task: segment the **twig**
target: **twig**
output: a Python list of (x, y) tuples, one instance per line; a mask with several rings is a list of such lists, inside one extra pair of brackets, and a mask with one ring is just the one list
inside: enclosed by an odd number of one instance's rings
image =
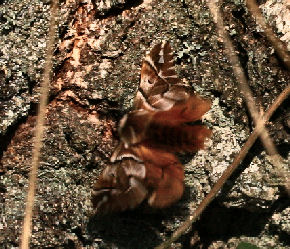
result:
[(44, 126), (46, 107), (48, 99), (49, 85), (51, 77), (52, 63), (53, 52), (55, 40), (55, 34), (56, 18), (58, 7), (58, 0), (53, 0), (51, 7), (51, 13), (49, 29), (48, 37), (47, 50), (47, 54), (44, 69), (43, 80), (40, 89), (40, 100), (38, 108), (38, 114), (36, 122), (36, 128), (35, 132), (34, 145), (32, 153), (32, 163), (29, 178), (29, 183), (26, 202), (25, 214), (24, 218), (20, 244), (20, 249), (28, 249), (29, 247), (31, 233), (33, 210), (35, 196), (37, 180), (37, 174), (39, 163), (40, 151), (42, 147), (42, 142), (44, 130)]
[(289, 71), (290, 69), (290, 55), (282, 41), (276, 37), (273, 31), (270, 26), (266, 23), (264, 18), (255, 0), (247, 0), (246, 3), (248, 9), (252, 14), (252, 15), (255, 19), (257, 24), (263, 29), (264, 34), (268, 40), (274, 48), (277, 54)]
[(227, 54), (231, 63), (232, 63), (234, 72), (237, 78), (240, 82), (240, 88), (247, 102), (250, 111), (256, 124), (256, 127), (231, 165), (227, 168), (208, 194), (200, 204), (193, 214), (174, 232), (170, 239), (167, 240), (154, 249), (162, 249), (167, 248), (183, 234), (191, 228), (192, 224), (200, 215), (209, 204), (213, 200), (224, 184), (245, 157), (251, 147), (259, 136), (262, 136), (262, 140), (264, 141), (264, 145), (270, 155), (278, 155), (277, 151), (270, 138), (267, 136), (268, 134), (264, 126), (265, 122), (267, 122), (273, 113), (278, 107), (287, 97), (290, 93), (290, 85), (288, 85), (275, 101), (265, 114), (266, 115), (260, 117), (259, 113), (256, 109), (252, 95), (247, 83), (246, 78), (241, 68), (237, 57), (234, 53), (233, 47), (223, 27), (223, 21), (214, 0), (209, 0), (208, 5), (215, 20), (218, 30), (224, 39), (226, 49), (228, 49)]
[(275, 167), (276, 174), (280, 176), (286, 187), (287, 185), (287, 174), (282, 166), (282, 160), (274, 144), (271, 139), (267, 130), (264, 124), (263, 118), (260, 114), (256, 107), (254, 98), (250, 88), (249, 88), (247, 80), (245, 74), (242, 69), (238, 58), (236, 54), (232, 43), (227, 33), (224, 28), (223, 20), (221, 14), (217, 5), (214, 1), (207, 1), (208, 6), (216, 24), (217, 30), (219, 34), (223, 39), (225, 49), (225, 53), (232, 66), (234, 74), (237, 80), (238, 86), (244, 98), (250, 113), (252, 117), (256, 127), (261, 129), (260, 137), (263, 144), (267, 152), (270, 156), (270, 161)]
[[(240, 163), (245, 157), (252, 146), (262, 131), (261, 127), (256, 127), (249, 137), (239, 153), (235, 158), (231, 165), (227, 168), (219, 179), (215, 184), (208, 195), (205, 197), (193, 214), (189, 216), (189, 217), (173, 234), (170, 239), (167, 240), (154, 249), (162, 249), (169, 248), (171, 244), (179, 238), (182, 234), (186, 233), (186, 231), (190, 229), (193, 223), (201, 214), (204, 210), (215, 197), (220, 190), (228, 179), (236, 169)], [(280, 105), (290, 94), (290, 83), (277, 98), (271, 106), (267, 111), (263, 117), (264, 122), (267, 122), (275, 111)]]

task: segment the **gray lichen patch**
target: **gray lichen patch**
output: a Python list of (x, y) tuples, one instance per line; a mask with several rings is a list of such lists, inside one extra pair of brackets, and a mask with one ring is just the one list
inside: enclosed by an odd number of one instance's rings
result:
[[(49, 8), (49, 1), (11, 1), (0, 6), (1, 19), (0, 32), (1, 36), (0, 43), (0, 68), (6, 72), (3, 80), (0, 85), (1, 100), (0, 107), (1, 111), (0, 126), (0, 134), (5, 134), (8, 127), (16, 122), (23, 116), (27, 116), (28, 112), (30, 99), (34, 86), (40, 82), (46, 48), (46, 36), (48, 28)], [(8, 114), (13, 112), (13, 115)]]
[[(235, 123), (233, 119), (227, 117), (223, 114), (224, 110), (220, 105), (217, 97), (213, 102), (211, 110), (204, 116), (204, 122), (211, 126), (213, 133), (212, 137), (207, 146), (206, 151), (199, 151), (195, 156), (191, 162), (186, 165), (186, 171), (190, 172), (186, 177), (186, 184), (192, 187), (199, 204), (213, 185), (232, 162), (249, 135), (243, 129), (243, 127)], [(285, 187), (285, 179), (282, 178), (264, 152), (253, 158), (237, 179), (229, 192), (223, 193), (218, 198), (225, 206), (232, 207), (245, 208), (250, 210), (265, 209), (270, 208), (273, 203), (280, 197), (280, 189)], [(289, 175), (289, 170), (286, 160), (282, 165), (283, 175)], [(244, 167), (242, 164), (240, 167)]]
[[(220, 107), (219, 98), (214, 98), (211, 109), (203, 118), (204, 122), (209, 125), (213, 131), (213, 134), (210, 141), (207, 143), (206, 150), (198, 152), (190, 163), (186, 167), (186, 171), (194, 172), (187, 176), (186, 177), (189, 182), (193, 182), (189, 178), (195, 179), (191, 187), (200, 186), (199, 191), (202, 191), (197, 195), (202, 199), (210, 190), (210, 186), (216, 182), (224, 171), (230, 164), (235, 156), (241, 149), (241, 145), (245, 142), (247, 135), (241, 126), (235, 124), (233, 119), (229, 118), (224, 115), (224, 108)], [(198, 175), (194, 173), (199, 171)]]
[(288, 235), (290, 234), (290, 208), (288, 207), (280, 212), (276, 212), (272, 215), (270, 223), (270, 226), (273, 226), (274, 228), (279, 230), (284, 233)]
[(14, 96), (10, 99), (6, 101), (1, 102), (2, 107), (0, 113), (1, 118), (0, 123), (0, 129), (2, 132), (2, 134), (6, 132), (9, 127), (15, 123), (15, 121), (23, 117), (26, 117), (30, 108), (30, 100), (28, 96), (27, 95), (29, 94), (22, 94), (19, 96)]
[(272, 0), (268, 0), (263, 4), (260, 7), (264, 14), (268, 22), (277, 29), (279, 36), (280, 34), (280, 39), (286, 43), (287, 45), (288, 50), (290, 51), (290, 22), (289, 24), (290, 15), (289, 2), (285, 1)]

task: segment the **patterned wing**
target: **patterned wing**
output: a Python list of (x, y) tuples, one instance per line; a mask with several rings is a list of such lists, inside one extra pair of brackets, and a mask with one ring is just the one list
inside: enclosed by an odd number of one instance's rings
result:
[(196, 151), (203, 148), (203, 145), (206, 138), (210, 137), (211, 131), (203, 125), (189, 125), (186, 123), (197, 121), (201, 119), (204, 113), (210, 109), (210, 102), (201, 98), (198, 96), (192, 95), (183, 101), (179, 101), (172, 107), (168, 110), (151, 111), (143, 110), (132, 111), (124, 116), (120, 123), (118, 130), (121, 140), (125, 148), (128, 148), (144, 142), (149, 146), (156, 146), (174, 152)]
[(146, 170), (146, 177), (144, 181), (147, 186), (148, 191), (149, 190), (147, 198), (149, 205), (155, 208), (164, 208), (170, 206), (181, 198), (184, 190), (184, 170), (182, 165), (174, 154), (173, 154), (161, 149), (148, 147), (149, 146), (140, 145), (135, 149), (135, 153), (141, 158), (144, 163)]
[(133, 159), (125, 159), (113, 165), (108, 165), (104, 170), (94, 186), (93, 190), (92, 199), (93, 206), (98, 214), (105, 214), (113, 212), (118, 212), (134, 208), (138, 206), (147, 197), (148, 193), (147, 189), (143, 182), (145, 178), (146, 173), (144, 164), (136, 161)]
[(178, 101), (186, 100), (189, 96), (188, 90), (180, 81), (175, 71), (173, 53), (170, 45), (167, 41), (156, 45), (152, 48), (149, 54), (145, 58), (142, 65), (140, 86), (137, 93), (135, 100), (134, 106), (135, 110), (143, 109), (151, 111), (164, 110), (168, 110)]
[(141, 145), (134, 148), (132, 153), (143, 162), (139, 162), (131, 158), (124, 158), (120, 161), (114, 164), (106, 167), (97, 181), (94, 187), (92, 197), (92, 202), (97, 214), (105, 214), (113, 212), (119, 212), (135, 208), (147, 199), (149, 205), (156, 208), (162, 208), (167, 207), (181, 198), (184, 188), (183, 182), (184, 176), (183, 167), (174, 154), (157, 149), (152, 149)]

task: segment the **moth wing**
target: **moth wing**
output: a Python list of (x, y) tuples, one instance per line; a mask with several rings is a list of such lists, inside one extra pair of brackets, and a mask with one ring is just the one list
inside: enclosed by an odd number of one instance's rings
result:
[(180, 80), (175, 72), (174, 63), (173, 53), (170, 45), (167, 41), (156, 45), (152, 48), (149, 54), (145, 58), (142, 64), (141, 73), (141, 77), (140, 86), (136, 95), (134, 106), (135, 109), (143, 109), (152, 111), (161, 110), (168, 110), (178, 101), (186, 99), (189, 95), (186, 87), (180, 83)]
[(184, 170), (182, 165), (175, 155), (164, 150), (159, 149), (140, 145), (138, 148), (137, 155), (139, 152), (139, 157), (143, 159), (146, 170), (146, 175), (145, 182), (148, 187), (151, 191), (148, 196), (148, 204), (153, 207), (158, 208), (164, 208), (169, 206), (181, 198), (184, 190), (184, 186), (183, 182), (184, 178)]
[(163, 168), (162, 177), (158, 183), (158, 185), (153, 190), (148, 199), (148, 202), (150, 206), (157, 208), (163, 208), (167, 207), (171, 205), (182, 197), (184, 191), (184, 187), (183, 180), (179, 179), (182, 177), (183, 179), (184, 173), (183, 168), (180, 162), (176, 163), (178, 164), (170, 165), (167, 166), (169, 167)]
[(205, 141), (210, 137), (212, 133), (210, 129), (205, 126), (201, 125), (188, 125), (184, 124), (173, 128), (169, 127), (161, 127), (157, 128), (150, 132), (144, 141), (143, 144), (152, 148), (157, 148), (171, 153), (194, 152), (204, 148)]
[(169, 125), (176, 126), (185, 123), (201, 120), (202, 116), (209, 110), (211, 106), (211, 102), (200, 97), (196, 95), (190, 95), (185, 101), (179, 102), (172, 107), (168, 110), (155, 112), (151, 118), (151, 123), (159, 124), (159, 126), (165, 126)]
[(92, 197), (92, 202), (97, 214), (105, 214), (113, 212), (119, 212), (134, 208), (138, 206), (147, 196), (148, 192), (146, 187), (143, 183), (143, 179), (145, 178), (145, 168), (144, 164), (138, 162), (132, 159), (126, 159), (128, 160), (123, 160), (115, 165), (111, 165), (106, 167), (97, 181), (94, 187)]
[(120, 138), (123, 143), (125, 148), (129, 148), (130, 145), (139, 143), (143, 138), (151, 119), (153, 112), (152, 112), (140, 109), (142, 110), (138, 110), (132, 111), (124, 116), (119, 123), (118, 132), (120, 136)]
[[(95, 185), (92, 201), (98, 213), (116, 212), (134, 208), (146, 199), (152, 207), (161, 208), (166, 207), (181, 198), (184, 190), (183, 182), (184, 174), (182, 165), (172, 152), (189, 151), (202, 148), (204, 139), (210, 136), (210, 130), (202, 126), (188, 126), (184, 123), (198, 120), (210, 107), (210, 103), (190, 94), (187, 88), (181, 84), (174, 69), (173, 54), (169, 43), (165, 42), (154, 46), (150, 52), (145, 58), (142, 65), (140, 86), (136, 96), (134, 105), (135, 111), (131, 112), (123, 117), (118, 130), (121, 140), (110, 159), (115, 165), (106, 167)], [(169, 125), (175, 132), (185, 136), (175, 136), (182, 139), (173, 142), (161, 139), (161, 147), (156, 146), (156, 137), (152, 131), (159, 127), (161, 135), (165, 134), (163, 130)]]
[[(196, 151), (199, 149), (203, 148), (203, 143), (205, 138), (209, 137), (211, 133), (206, 127), (200, 126), (185, 126), (185, 123), (192, 122), (202, 119), (203, 114), (209, 110), (211, 105), (210, 101), (203, 99), (196, 95), (192, 95), (184, 101), (180, 101), (168, 110), (151, 111), (143, 110), (135, 110), (124, 116), (119, 125), (118, 131), (122, 142), (125, 148), (121, 149), (117, 148), (113, 154), (113, 158), (122, 157), (122, 155), (127, 153), (131, 146), (133, 146), (143, 141), (146, 141), (150, 144), (164, 144), (166, 149), (170, 148), (170, 151), (174, 152), (189, 151)], [(116, 157), (117, 152), (121, 154)]]
[(138, 162), (141, 162), (141, 159), (135, 153), (132, 149), (132, 147), (125, 148), (125, 146), (124, 142), (121, 141), (115, 149), (110, 159), (111, 162), (113, 163), (117, 161), (121, 161), (121, 160), (130, 158), (133, 159)]

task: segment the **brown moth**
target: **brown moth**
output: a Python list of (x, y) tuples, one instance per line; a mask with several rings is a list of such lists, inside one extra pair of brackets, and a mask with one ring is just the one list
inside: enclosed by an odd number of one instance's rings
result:
[(189, 88), (181, 83), (176, 74), (174, 66), (172, 49), (167, 41), (154, 46), (150, 52), (145, 58), (142, 65), (140, 86), (137, 92), (134, 104), (134, 109), (121, 119), (118, 130), (120, 141), (111, 158), (112, 164), (106, 167), (95, 184), (92, 197), (92, 201), (97, 213), (103, 213), (122, 211), (134, 208), (146, 200), (150, 206), (157, 208), (167, 207), (181, 198), (184, 188), (184, 172), (183, 167), (174, 153), (196, 151), (203, 148), (205, 139), (211, 135), (211, 131), (203, 125), (191, 125), (187, 123), (200, 120), (203, 114), (210, 109), (211, 103), (190, 92)]

